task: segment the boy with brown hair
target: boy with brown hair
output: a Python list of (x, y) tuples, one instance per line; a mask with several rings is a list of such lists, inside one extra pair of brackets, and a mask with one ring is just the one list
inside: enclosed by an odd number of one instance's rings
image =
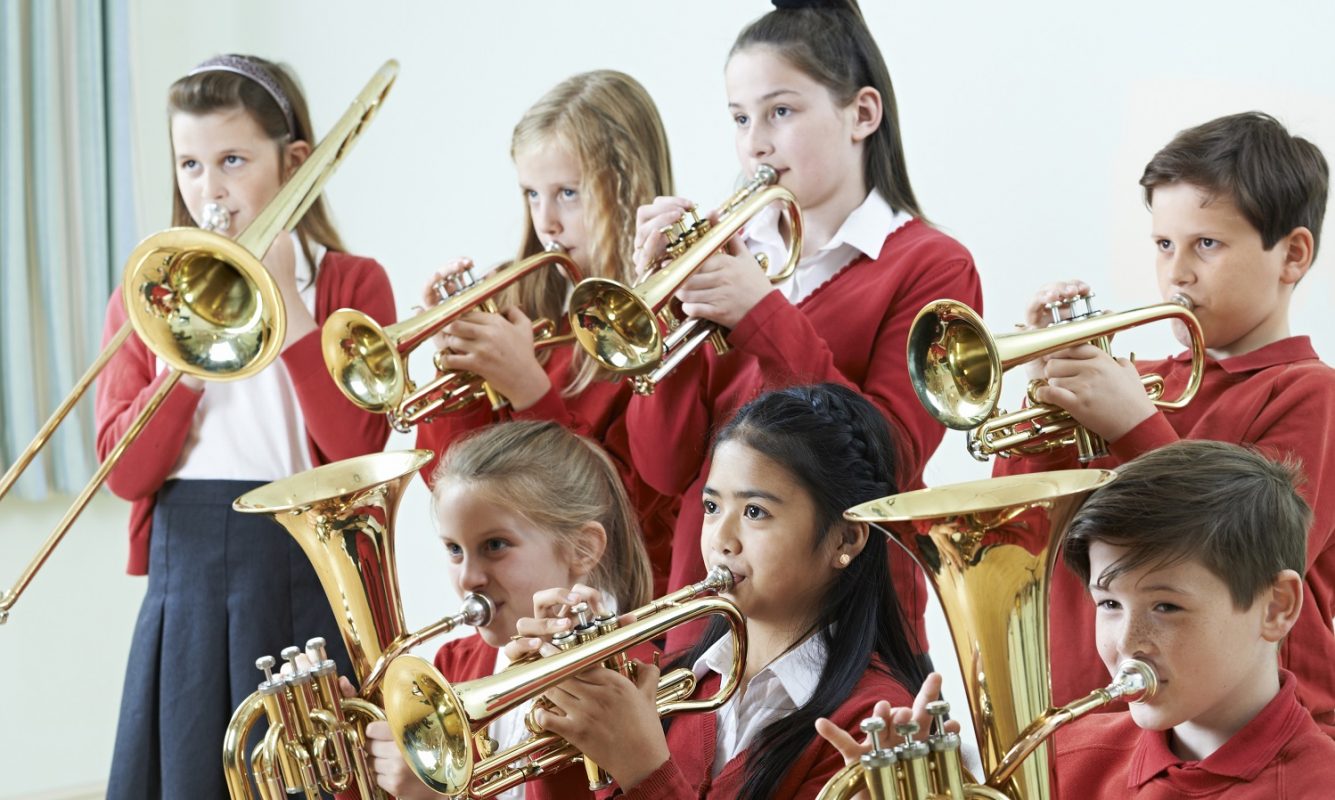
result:
[[(1297, 696), (1327, 733), (1335, 734), (1335, 515), (1335, 372), (1318, 358), (1307, 336), (1291, 336), (1288, 316), (1293, 289), (1310, 268), (1317, 251), (1328, 191), (1329, 169), (1317, 146), (1289, 134), (1277, 120), (1258, 111), (1223, 117), (1181, 132), (1148, 163), (1140, 182), (1151, 210), (1159, 293), (1165, 301), (1179, 294), (1190, 301), (1203, 330), (1208, 356), (1201, 388), (1186, 409), (1166, 414), (1152, 406), (1138, 378), (1143, 372), (1164, 375), (1166, 397), (1178, 397), (1191, 371), (1189, 352), (1152, 364), (1116, 359), (1090, 344), (1055, 353), (1037, 366), (1047, 383), (1036, 391), (1038, 401), (1056, 404), (1109, 443), (1109, 455), (1088, 465), (1108, 469), (1180, 439), (1205, 439), (1252, 445), (1271, 457), (1294, 460), (1306, 476), (1302, 490), (1314, 513), (1307, 544), (1306, 603), (1280, 653), (1280, 664), (1297, 675)], [(1105, 681), (1094, 647), (1094, 609), (1083, 586), (1068, 570), (1058, 570), (1052, 585), (1051, 638), (1061, 651), (1075, 655), (1053, 664), (1053, 698), (1060, 704), (1081, 696)], [(1074, 451), (1069, 448), (1041, 455), (997, 460), (994, 472), (999, 475), (1079, 467)], [(1089, 291), (1082, 282), (1051, 284), (1038, 293), (1028, 311), (1030, 327), (1042, 326), (1043, 304)], [(1210, 513), (1227, 513), (1225, 505)]]
[(1278, 647), (1301, 617), (1309, 509), (1295, 488), (1296, 470), (1234, 445), (1209, 441), (1184, 441), (1163, 447), (1127, 463), (1116, 480), (1092, 494), (1074, 518), (1067, 533), (1064, 558), (1096, 603), (1097, 653), (1110, 673), (1126, 658), (1148, 661), (1159, 674), (1159, 689), (1149, 701), (1131, 705), (1129, 713), (1089, 715), (1057, 735), (1057, 776), (1062, 797), (1150, 799), (1183, 797), (1304, 798), (1329, 796), (1335, 776), (1335, 745), (1297, 700), (1294, 675), (1278, 666)]

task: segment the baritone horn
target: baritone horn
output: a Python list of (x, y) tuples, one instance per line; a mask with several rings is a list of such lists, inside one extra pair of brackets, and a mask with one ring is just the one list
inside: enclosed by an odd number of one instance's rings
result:
[[(216, 381), (243, 379), (264, 370), (280, 353), (287, 333), (281, 292), (260, 261), (278, 236), (293, 229), (318, 195), (340, 161), (379, 108), (398, 74), (398, 63), (390, 59), (377, 72), (331, 131), (251, 224), (233, 240), (208, 228), (175, 227), (150, 236), (138, 245), (127, 260), (121, 287), (128, 319), (0, 482), (0, 498), (5, 494), (133, 330), (147, 347), (169, 367), (167, 376), (92, 477), (10, 591), (0, 594), (0, 623), (6, 619), (12, 606), (131, 444), (137, 438), (183, 374)], [(224, 207), (205, 209), (203, 224), (222, 230), (231, 223)]]
[[(435, 286), (441, 303), (407, 320), (383, 328), (367, 314), (353, 309), (338, 310), (325, 321), (322, 332), (322, 350), (330, 375), (346, 397), (361, 408), (374, 413), (385, 413), (396, 430), (402, 432), (439, 414), (457, 411), (485, 398), (498, 410), (508, 402), (479, 376), (443, 369), (439, 353), (435, 353), (436, 378), (418, 388), (408, 375), (408, 359), (413, 350), (447, 326), (471, 311), (499, 312), (494, 297), (514, 283), (539, 269), (557, 267), (573, 286), (583, 278), (578, 267), (555, 241), (543, 252), (503, 266), (479, 279), (469, 269), (450, 276)], [(543, 319), (534, 322), (535, 350), (571, 341), (571, 335), (556, 335), (554, 322)]]
[[(789, 253), (783, 268), (769, 278), (775, 285), (788, 279), (795, 270), (802, 251), (803, 224), (800, 210), (791, 191), (777, 185), (778, 175), (772, 167), (761, 164), (754, 177), (719, 208), (717, 224), (692, 209), (663, 231), (668, 241), (666, 258), (655, 271), (631, 288), (607, 278), (589, 278), (578, 284), (570, 301), (569, 319), (571, 330), (581, 345), (606, 371), (632, 376), (636, 393), (651, 394), (656, 384), (707, 340), (720, 355), (728, 350), (725, 331), (715, 324), (697, 319), (679, 320), (671, 302), (673, 295), (704, 261), (721, 250), (755, 215), (775, 201), (782, 204), (789, 230)], [(765, 256), (756, 257), (760, 267), (767, 271), (770, 264)]]
[(1107, 470), (1081, 469), (1003, 477), (905, 493), (865, 503), (845, 512), (845, 519), (877, 525), (913, 556), (928, 578), (950, 627), (984, 771), (981, 782), (975, 781), (960, 766), (958, 734), (946, 734), (941, 723), (950, 707), (939, 700), (930, 707), (938, 728), (926, 743), (914, 741), (917, 723), (896, 727), (905, 742), (891, 749), (880, 745), (878, 719), (863, 730), (876, 729), (873, 752), (861, 762), (849, 765), (825, 786), (821, 798), (847, 798), (865, 789), (875, 798), (986, 798), (990, 800), (1040, 800), (1054, 797), (1054, 776), (1050, 737), (1056, 729), (1085, 713), (1118, 698), (1134, 701), (1146, 699), (1157, 690), (1157, 676), (1148, 663), (1127, 661), (1112, 684), (1066, 706), (1051, 709), (1048, 621), (1049, 587), (1059, 545), (1071, 519), (1087, 495), (1116, 478)]
[[(357, 760), (365, 723), (382, 718), (381, 694), (386, 667), (397, 656), (460, 625), (488, 625), (494, 609), (484, 595), (468, 595), (460, 611), (414, 632), (408, 632), (402, 609), (395, 553), (395, 523), (403, 492), (416, 473), (434, 457), (430, 450), (376, 453), (329, 464), (259, 487), (234, 501), (237, 512), (269, 515), (292, 535), (312, 565), (335, 617), (359, 687), (359, 698), (341, 698), (332, 666), (318, 648), (308, 648), (312, 669), (295, 669), (287, 676), (271, 676), (273, 658), (265, 655), (256, 665), (266, 674), (260, 689), (237, 708), (228, 727), (222, 760), (232, 797), (248, 797), (245, 744), (251, 729), (263, 718), (269, 719), (269, 731), (250, 761), (262, 795), (275, 799), (285, 791), (338, 792), (368, 776), (371, 788), (376, 781)], [(299, 651), (294, 647), (282, 652), (292, 662)], [(283, 791), (268, 794), (276, 786)]]
[(907, 359), (911, 382), (922, 404), (936, 420), (950, 428), (969, 431), (968, 449), (976, 459), (985, 461), (993, 455), (1032, 454), (1075, 444), (1081, 464), (1108, 455), (1104, 440), (1081, 426), (1063, 408), (1037, 402), (1032, 395), (1042, 382), (1032, 380), (1027, 390), (1030, 406), (1012, 414), (998, 409), (1003, 373), (1017, 365), (1087, 341), (1110, 353), (1111, 334), (1147, 323), (1167, 319), (1179, 320), (1189, 335), (1192, 354), (1192, 372), (1178, 399), (1163, 400), (1164, 382), (1160, 375), (1142, 375), (1142, 384), (1155, 406), (1168, 412), (1186, 407), (1200, 386), (1206, 357), (1202, 330), (1187, 297), (1178, 294), (1169, 302), (1116, 313), (1093, 310), (1089, 295), (1085, 295), (1047, 305), (1055, 318), (1047, 328), (997, 335), (990, 333), (979, 315), (962, 302), (944, 299), (931, 302), (919, 312), (909, 331)]
[(601, 664), (633, 676), (633, 666), (626, 654), (633, 647), (659, 638), (672, 628), (711, 615), (722, 615), (730, 624), (734, 647), (732, 664), (718, 691), (711, 697), (691, 701), (697, 682), (690, 668), (675, 669), (661, 676), (657, 692), (658, 715), (718, 709), (739, 687), (745, 661), (746, 643), (743, 615), (728, 598), (704, 595), (725, 591), (732, 586), (732, 573), (718, 566), (704, 580), (634, 610), (635, 621), (618, 627), (616, 614), (590, 619), (584, 612), (568, 638), (554, 642), (561, 652), (514, 664), (497, 675), (451, 684), (429, 663), (415, 656), (400, 657), (391, 664), (385, 682), (385, 711), (400, 751), (417, 777), (436, 792), (453, 797), (489, 798), (534, 778), (583, 761), (592, 790), (610, 785), (609, 777), (562, 738), (538, 728), (530, 716), (526, 719), (531, 735), (525, 741), (497, 753), (487, 738), (487, 726), (498, 716), (583, 671)]

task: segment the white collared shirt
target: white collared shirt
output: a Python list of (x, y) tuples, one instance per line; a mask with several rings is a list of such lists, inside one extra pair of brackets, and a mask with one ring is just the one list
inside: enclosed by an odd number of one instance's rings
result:
[[(711, 775), (717, 776), (726, 764), (747, 748), (761, 731), (772, 722), (788, 715), (809, 701), (815, 690), (826, 660), (826, 649), (821, 635), (817, 633), (807, 637), (801, 644), (785, 653), (757, 672), (748, 683), (716, 711), (716, 745)], [(716, 642), (696, 660), (692, 670), (699, 680), (711, 672), (726, 675), (730, 672), (733, 653), (732, 637), (728, 635)]]
[[(831, 239), (815, 253), (801, 260), (792, 277), (777, 287), (791, 303), (796, 305), (862, 255), (874, 259), (879, 256), (887, 236), (914, 218), (905, 211), (895, 212), (877, 189), (872, 189), (858, 208), (851, 212)], [(770, 272), (778, 271), (785, 261), (788, 250), (779, 227), (781, 217), (778, 205), (770, 205), (754, 217), (744, 230), (743, 239), (751, 253), (768, 255), (770, 262)]]
[[(313, 465), (307, 444), (303, 413), (284, 361), (279, 357), (263, 370), (248, 378), (235, 381), (211, 381), (206, 383), (177, 463), (168, 477), (181, 479), (273, 481), (311, 469)], [(314, 315), (316, 289), (313, 270), (294, 234), (290, 234), (294, 240), (296, 279), (304, 305)], [(326, 249), (316, 244), (313, 253), (318, 263)], [(159, 359), (158, 372), (167, 366)]]

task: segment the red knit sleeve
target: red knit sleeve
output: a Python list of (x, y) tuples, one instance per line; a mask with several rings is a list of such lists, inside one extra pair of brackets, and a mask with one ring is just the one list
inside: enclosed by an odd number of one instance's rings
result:
[[(129, 500), (144, 499), (158, 490), (177, 461), (189, 431), (201, 394), (178, 383), (108, 477), (107, 485), (116, 495)], [(142, 411), (169, 373), (156, 374), (156, 356), (132, 332), (127, 341), (111, 359), (97, 380), (95, 394), (96, 450), (99, 459), (105, 459)], [(103, 337), (104, 346), (126, 322), (127, 315), (118, 290), (108, 302)]]
[(644, 780), (624, 792), (623, 796), (632, 800), (663, 800), (691, 798), (698, 798), (698, 791), (689, 784), (673, 759), (669, 758)]
[(716, 373), (720, 359), (706, 346), (705, 353), (696, 353), (685, 359), (648, 396), (632, 395), (627, 406), (626, 421), (631, 461), (642, 480), (657, 491), (674, 497), (683, 493), (696, 478), (707, 455), (708, 442), (714, 419), (713, 399), (719, 391)]
[(801, 375), (804, 381), (836, 381), (860, 393), (881, 410), (897, 431), (903, 465), (901, 479), (906, 485), (917, 478), (944, 436), (944, 429), (920, 403), (912, 387), (907, 368), (906, 346), (909, 329), (918, 312), (931, 301), (948, 297), (965, 303), (981, 313), (982, 293), (978, 275), (972, 260), (953, 249), (951, 257), (945, 258), (927, 250), (905, 267), (890, 296), (866, 298), (881, 305), (861, 320), (850, 320), (849, 324), (877, 324), (878, 328), (867, 372), (860, 386), (839, 370), (832, 349), (803, 312), (775, 290), (747, 314), (728, 338), (735, 347), (755, 355), (764, 374)]
[[(340, 391), (324, 365), (318, 328), (287, 348), (282, 355), (301, 407), (308, 437), (316, 463), (328, 463), (382, 450), (389, 436), (389, 426), (383, 415), (369, 413), (352, 404)], [(346, 306), (362, 310), (382, 325), (392, 324), (396, 319), (392, 290), (385, 269), (373, 260), (331, 253), (322, 260), (318, 280), (330, 287), (321, 292), (317, 282), (317, 322), (322, 324), (332, 311)]]

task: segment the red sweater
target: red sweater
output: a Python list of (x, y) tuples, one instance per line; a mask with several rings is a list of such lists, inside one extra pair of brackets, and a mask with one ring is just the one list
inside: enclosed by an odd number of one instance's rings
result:
[(1175, 800), (1182, 798), (1228, 798), (1232, 800), (1304, 800), (1331, 796), (1335, 791), (1335, 742), (1325, 735), (1295, 698), (1293, 675), (1284, 671), (1280, 692), (1263, 710), (1209, 757), (1199, 761), (1183, 761), (1170, 750), (1171, 731), (1139, 730), (1128, 713), (1089, 715), (1057, 734), (1057, 768), (1059, 795), (1084, 800)]
[(428, 423), (418, 425), (417, 446), (433, 450), (438, 456), (423, 468), (422, 475), (430, 486), (441, 454), (456, 440), (468, 433), (498, 421), (517, 420), (550, 420), (601, 444), (617, 467), (632, 503), (636, 509), (653, 569), (655, 596), (665, 595), (673, 529), (677, 513), (677, 497), (663, 495), (649, 487), (631, 467), (626, 428), (625, 410), (631, 394), (629, 382), (595, 380), (576, 396), (562, 397), (560, 388), (569, 378), (574, 345), (554, 347), (545, 368), (552, 386), (536, 404), (520, 412), (514, 412), (508, 407), (494, 413), (486, 402), (480, 402), (458, 412), (440, 416)]
[[(147, 574), (152, 512), (156, 494), (176, 464), (202, 394), (178, 383), (108, 477), (107, 486), (118, 496), (132, 501), (128, 574)], [(382, 415), (368, 414), (347, 401), (329, 376), (321, 354), (320, 334), (317, 329), (286, 349), (281, 356), (294, 385), (306, 425), (307, 441), (314, 464), (323, 464), (382, 450), (390, 432)], [(168, 373), (157, 374), (155, 355), (135, 336), (131, 336), (104, 369), (96, 385), (96, 447), (99, 458), (105, 458), (147, 403)], [(335, 310), (344, 307), (359, 307), (383, 325), (395, 321), (394, 301), (387, 274), (375, 260), (329, 251), (321, 261), (316, 280), (315, 320), (320, 324)], [(110, 339), (128, 318), (119, 291), (108, 302), (103, 341)]]
[[(1300, 461), (1307, 480), (1300, 489), (1313, 511), (1307, 551), (1306, 595), (1298, 622), (1281, 647), (1281, 665), (1298, 676), (1297, 697), (1328, 733), (1335, 735), (1335, 633), (1330, 622), (1335, 613), (1335, 495), (1335, 371), (1318, 359), (1307, 337), (1292, 337), (1222, 361), (1208, 359), (1200, 391), (1183, 411), (1155, 414), (1109, 446), (1110, 455), (1089, 465), (1096, 468), (1114, 468), (1143, 453), (1181, 439), (1205, 439), (1252, 445), (1271, 458), (1293, 457)], [(1053, 662), (1053, 700), (1063, 704), (1105, 683), (1108, 676), (1095, 647), (1095, 609), (1086, 590), (1071, 571), (1059, 565), (1052, 584), (1050, 640), (1064, 655)], [(996, 459), (994, 475), (1079, 468), (1073, 447), (1026, 458)], [(1165, 397), (1178, 397), (1190, 371), (1189, 353), (1162, 362), (1137, 364), (1142, 373), (1154, 372), (1165, 376)]]
[[(664, 494), (683, 497), (674, 535), (669, 589), (703, 579), (705, 571), (698, 543), (704, 514), (700, 502), (712, 436), (742, 405), (766, 391), (792, 385), (835, 381), (859, 392), (885, 414), (896, 440), (899, 490), (921, 488), (923, 467), (944, 436), (944, 429), (919, 403), (908, 378), (906, 348), (908, 329), (921, 307), (938, 298), (953, 298), (977, 308), (982, 302), (979, 278), (969, 252), (954, 239), (916, 219), (889, 234), (877, 259), (859, 258), (795, 306), (776, 290), (767, 295), (728, 335), (734, 351), (719, 357), (710, 350), (687, 359), (648, 397), (634, 397), (629, 406), (630, 445), (634, 465), (648, 484)], [(927, 650), (924, 619), (926, 592), (923, 574), (902, 550), (891, 546), (892, 576), (907, 620), (923, 651)], [(677, 649), (691, 633), (669, 634), (668, 650)]]
[[(647, 778), (625, 793), (625, 797), (641, 800), (688, 798), (737, 798), (743, 785), (751, 749), (742, 752), (727, 763), (717, 776), (711, 776), (716, 744), (716, 719), (713, 713), (693, 713), (675, 717), (668, 730), (667, 742), (671, 757)], [(839, 752), (813, 731), (813, 739), (794, 761), (771, 797), (776, 800), (814, 797), (844, 764)], [(878, 670), (868, 669), (849, 697), (828, 719), (861, 740), (860, 723), (871, 714), (877, 701), (886, 699), (896, 706), (912, 705), (913, 697), (899, 682)], [(711, 673), (697, 688), (697, 696), (707, 696), (717, 690), (720, 680), (719, 675)]]

